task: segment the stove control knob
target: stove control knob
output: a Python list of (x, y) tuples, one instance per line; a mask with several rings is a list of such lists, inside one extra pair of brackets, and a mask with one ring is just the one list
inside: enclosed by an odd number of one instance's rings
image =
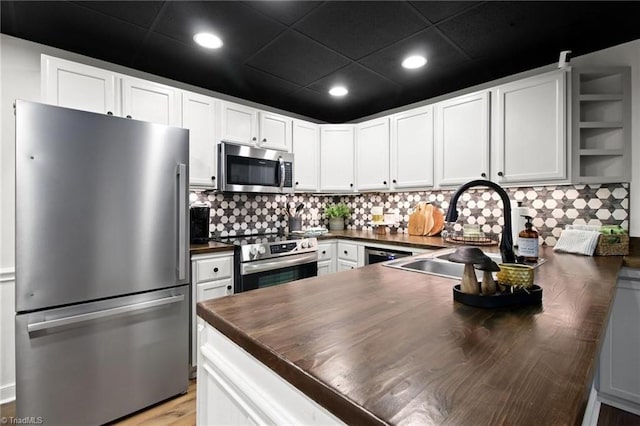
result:
[(300, 245), (302, 246), (300, 247), (304, 249), (309, 247), (308, 241), (306, 240), (302, 240)]
[(252, 246), (251, 248), (250, 246), (250, 254), (253, 256), (257, 255), (258, 251), (258, 248), (256, 246)]
[(309, 240), (308, 242), (308, 246), (309, 248), (313, 248), (314, 245), (312, 240)]
[(261, 254), (265, 254), (266, 250), (264, 246), (260, 246), (258, 249), (258, 253)]

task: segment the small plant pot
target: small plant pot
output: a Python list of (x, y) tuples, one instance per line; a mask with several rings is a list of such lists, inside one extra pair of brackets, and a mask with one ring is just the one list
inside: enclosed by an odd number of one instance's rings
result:
[(334, 217), (329, 219), (329, 229), (332, 230), (336, 231), (340, 230), (344, 230), (344, 217)]

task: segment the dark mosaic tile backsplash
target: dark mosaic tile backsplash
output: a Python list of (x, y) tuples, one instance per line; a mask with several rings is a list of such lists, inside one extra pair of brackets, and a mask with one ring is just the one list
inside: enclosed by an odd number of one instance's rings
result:
[[(445, 214), (454, 190), (429, 190), (424, 191), (389, 193), (366, 193), (354, 195), (332, 196), (305, 194), (286, 195), (239, 193), (191, 192), (190, 202), (204, 202), (211, 206), (210, 230), (212, 235), (227, 236), (261, 233), (284, 232), (288, 230), (284, 207), (289, 203), (304, 204), (301, 216), (303, 229), (320, 226), (328, 226), (328, 220), (322, 215), (325, 207), (329, 203), (344, 202), (351, 208), (351, 214), (345, 222), (347, 229), (370, 230), (371, 207), (383, 205), (385, 213), (396, 212), (398, 220), (398, 232), (406, 233), (409, 215), (416, 204), (421, 201), (427, 201), (439, 207)], [(587, 224), (592, 225), (617, 224), (628, 230), (629, 206), (629, 183), (618, 184), (544, 186), (536, 187), (506, 188), (512, 200), (521, 201), (524, 207), (528, 207), (533, 217), (533, 223), (545, 244), (554, 245), (566, 224)], [(453, 230), (460, 230), (463, 223), (479, 224), (483, 232), (500, 234), (503, 223), (502, 202), (496, 192), (483, 188), (470, 190), (463, 194), (458, 203), (459, 219)]]

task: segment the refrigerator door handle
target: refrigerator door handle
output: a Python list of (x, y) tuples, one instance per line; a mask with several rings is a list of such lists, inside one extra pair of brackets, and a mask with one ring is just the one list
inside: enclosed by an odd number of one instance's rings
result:
[(178, 164), (178, 229), (178, 280), (186, 280), (187, 263), (188, 259), (186, 254), (187, 250), (186, 243), (188, 239), (187, 216), (187, 193), (188, 189), (187, 178), (188, 180), (186, 164)]
[(113, 308), (71, 316), (28, 324), (27, 329), (28, 333), (70, 325), (85, 322), (102, 318), (118, 316), (128, 314), (139, 310), (166, 305), (176, 303), (184, 300), (184, 295), (180, 295), (172, 296)]

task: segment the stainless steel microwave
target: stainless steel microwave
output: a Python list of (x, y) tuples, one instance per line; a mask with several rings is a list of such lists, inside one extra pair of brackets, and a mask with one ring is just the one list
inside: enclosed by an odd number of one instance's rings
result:
[(218, 146), (218, 189), (223, 191), (232, 192), (293, 193), (294, 189), (293, 165), (294, 155), (290, 153), (235, 144), (223, 141)]

